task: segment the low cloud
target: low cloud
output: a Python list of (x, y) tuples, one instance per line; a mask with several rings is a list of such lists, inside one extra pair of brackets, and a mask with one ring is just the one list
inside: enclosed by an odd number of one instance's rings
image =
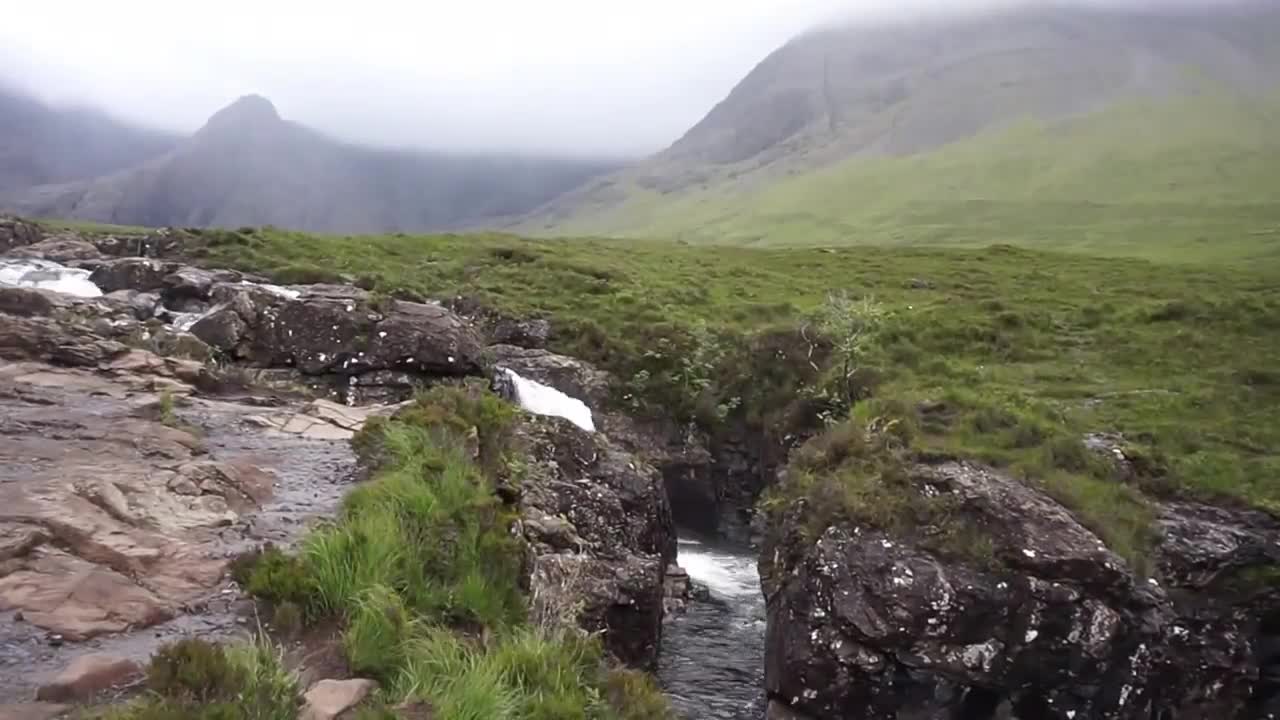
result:
[(623, 3), (594, 0), (469, 0), (459, 3), (370, 0), (335, 7), (309, 0), (230, 0), (199, 5), (151, 0), (86, 3), (79, 0), (46, 0), (8, 8), (0, 32), (0, 78), (51, 101), (93, 104), (130, 121), (185, 132), (197, 129), (210, 114), (242, 94), (259, 93), (273, 99), (283, 116), (343, 138), (378, 145), (463, 150), (515, 150), (593, 155), (635, 155), (663, 148), (693, 124), (763, 57), (794, 35), (826, 21), (875, 21), (903, 13), (932, 13), (1015, 4), (1010, 2), (943, 0), (653, 0)]

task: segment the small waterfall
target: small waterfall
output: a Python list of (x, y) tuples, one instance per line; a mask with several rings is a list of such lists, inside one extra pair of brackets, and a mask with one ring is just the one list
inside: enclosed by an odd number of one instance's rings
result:
[(515, 402), (527, 411), (534, 414), (564, 418), (585, 431), (595, 432), (592, 412), (586, 404), (551, 387), (523, 377), (509, 369), (504, 369), (513, 389)]
[(87, 298), (103, 296), (101, 289), (89, 280), (90, 271), (76, 268), (70, 268), (50, 261), (35, 259), (0, 261), (0, 285), (41, 289)]
[(764, 659), (765, 605), (760, 586), (755, 554), (749, 549), (683, 537), (679, 542), (678, 561), (693, 581), (709, 590), (709, 597), (693, 600), (684, 614), (672, 616), (665, 626), (662, 652), (658, 664), (658, 678), (678, 711), (689, 720), (760, 720), (764, 714)]

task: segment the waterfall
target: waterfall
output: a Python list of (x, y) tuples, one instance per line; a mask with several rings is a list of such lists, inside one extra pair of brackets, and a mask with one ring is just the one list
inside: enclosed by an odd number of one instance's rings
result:
[(564, 418), (585, 431), (595, 432), (592, 413), (586, 404), (553, 388), (523, 377), (509, 369), (503, 369), (511, 383), (514, 391), (514, 399), (519, 406), (534, 414)]

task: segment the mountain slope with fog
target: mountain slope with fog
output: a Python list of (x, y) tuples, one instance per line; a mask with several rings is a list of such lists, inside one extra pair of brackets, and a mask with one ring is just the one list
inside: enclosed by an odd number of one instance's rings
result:
[(0, 206), (26, 215), (147, 226), (210, 226), (273, 225), (292, 229), (342, 233), (435, 230), (482, 225), (525, 212), (600, 173), (617, 168), (616, 162), (501, 155), (463, 155), (374, 149), (343, 143), (281, 118), (267, 99), (247, 95), (214, 115), (203, 128), (168, 151), (128, 168), (90, 180), (23, 188), (0, 195)]
[(1230, 243), (1242, 226), (1253, 232), (1276, 228), (1280, 217), (1274, 189), (1280, 182), (1280, 48), (1280, 4), (1251, 2), (1206, 9), (1120, 11), (1076, 8), (1029, 8), (900, 24), (826, 29), (797, 38), (769, 56), (698, 124), (668, 149), (638, 164), (563, 196), (521, 223), (520, 229), (537, 233), (658, 236), (710, 242), (831, 244), (873, 242), (985, 243), (995, 239), (1126, 253), (1153, 240), (1193, 250), (1197, 243)]

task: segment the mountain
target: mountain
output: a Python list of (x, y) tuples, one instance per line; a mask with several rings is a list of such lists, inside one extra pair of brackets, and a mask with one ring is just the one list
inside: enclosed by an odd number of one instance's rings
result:
[(282, 118), (266, 98), (247, 95), (215, 114), (203, 128), (168, 151), (125, 169), (89, 180), (27, 188), (0, 196), (0, 207), (28, 215), (135, 225), (210, 226), (273, 225), (289, 229), (342, 233), (437, 230), (487, 224), (528, 211), (597, 174), (617, 169), (616, 162), (492, 155), (474, 156), (374, 149), (342, 143)]
[(87, 179), (126, 168), (162, 154), (177, 145), (179, 137), (161, 132), (131, 127), (93, 109), (50, 107), (20, 92), (0, 86), (0, 192), (38, 185)]
[(883, 25), (827, 28), (798, 37), (769, 56), (685, 136), (657, 155), (557, 199), (517, 225), (536, 233), (667, 236), (692, 241), (829, 244), (872, 242), (984, 243), (1007, 240), (1113, 251), (1158, 236), (1176, 245), (1230, 240), (1242, 218), (1262, 229), (1280, 227), (1280, 131), (1280, 3), (1253, 1), (1196, 9), (1128, 10), (1042, 6)]

